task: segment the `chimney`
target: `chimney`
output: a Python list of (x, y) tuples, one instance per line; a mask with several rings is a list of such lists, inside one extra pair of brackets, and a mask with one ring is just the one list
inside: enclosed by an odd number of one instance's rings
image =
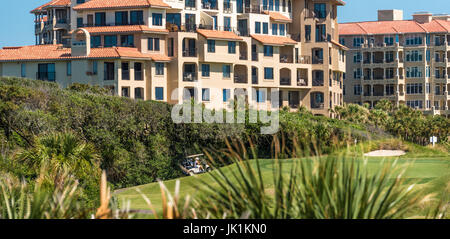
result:
[(413, 20), (417, 22), (422, 24), (425, 23), (429, 23), (432, 19), (432, 14), (428, 12), (417, 12), (412, 15), (413, 16)]
[(392, 21), (403, 20), (403, 10), (391, 9), (393, 10), (378, 10), (378, 21)]

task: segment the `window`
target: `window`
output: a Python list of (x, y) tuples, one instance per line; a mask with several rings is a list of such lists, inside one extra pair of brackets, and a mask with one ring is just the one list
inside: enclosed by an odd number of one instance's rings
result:
[(77, 0), (76, 4), (77, 2), (77, 4), (81, 4), (85, 2), (85, 0)]
[(317, 25), (316, 26), (316, 42), (322, 42), (326, 41), (327, 38), (326, 33), (326, 25), (324, 24), (319, 24)]
[(268, 34), (268, 23), (263, 23), (263, 34)]
[(128, 80), (130, 79), (129, 64), (128, 62), (122, 62), (122, 80)]
[(326, 4), (324, 3), (318, 3), (314, 4), (314, 12), (316, 17), (319, 18), (326, 18)]
[(158, 38), (148, 38), (148, 50), (151, 51), (160, 51), (160, 39)]
[(229, 41), (228, 44), (228, 53), (231, 54), (235, 54), (236, 52), (236, 42), (232, 41)]
[(224, 30), (227, 31), (231, 31), (231, 18), (229, 17), (224, 17)]
[(419, 100), (414, 100), (412, 101), (407, 101), (406, 104), (408, 107), (414, 108), (418, 109), (416, 108), (422, 109), (423, 105), (423, 101)]
[(205, 77), (210, 77), (210, 65), (208, 64), (202, 64), (202, 76)]
[(305, 25), (305, 40), (307, 41), (311, 41), (311, 25)]
[(223, 78), (230, 78), (231, 76), (231, 66), (229, 65), (223, 65)]
[(423, 92), (423, 88), (421, 87), (423, 87), (422, 83), (408, 83), (406, 87), (406, 94), (422, 94)]
[(274, 0), (269, 0), (269, 10), (271, 10), (272, 12), (274, 5)]
[(122, 35), (121, 37), (120, 35), (121, 42), (121, 46), (126, 47), (133, 47), (134, 45), (134, 36), (132, 35)]
[[(72, 75), (72, 71), (71, 62), (67, 62), (66, 67), (67, 72), (67, 76), (71, 76)], [(22, 65), (24, 65), (23, 63)], [(22, 77), (24, 77), (23, 75)]]
[(273, 80), (274, 78), (273, 72), (273, 68), (267, 67), (265, 67), (264, 70), (264, 79)]
[(156, 75), (164, 75), (164, 63), (156, 62), (155, 65), (156, 71)]
[(353, 38), (353, 46), (355, 47), (359, 47), (364, 43), (364, 39), (361, 37), (357, 37)]
[(361, 95), (362, 89), (361, 85), (354, 85), (354, 95)]
[[(93, 61), (92, 64), (92, 73), (95, 75), (99, 74), (98, 73), (98, 63), (97, 61)], [(112, 70), (114, 70), (114, 64), (112, 63)], [(108, 67), (111, 67), (111, 65), (108, 65)], [(105, 68), (106, 70), (106, 65)], [(110, 70), (111, 70), (111, 69), (107, 69)], [(112, 72), (107, 72), (110, 73)], [(114, 80), (114, 75), (113, 78)]]
[(408, 37), (405, 42), (407, 46), (410, 45), (422, 45), (423, 41), (422, 37), (418, 36), (414, 36), (412, 37)]
[(133, 25), (140, 25), (144, 24), (143, 17), (143, 11), (131, 11), (130, 14), (130, 23)]
[(409, 62), (421, 62), (423, 60), (422, 51), (414, 50), (412, 51), (406, 51), (406, 61)]
[(144, 89), (140, 87), (136, 87), (135, 90), (135, 96), (134, 98), (139, 100), (143, 100), (144, 98)]
[(231, 90), (229, 89), (223, 89), (223, 102), (228, 102), (230, 98), (231, 94)]
[(266, 101), (265, 92), (264, 90), (256, 90), (256, 99), (257, 103), (264, 103)]
[(429, 94), (431, 93), (431, 84), (430, 83), (426, 83), (426, 93)]
[(406, 77), (409, 78), (418, 78), (422, 77), (422, 68), (418, 67), (407, 67), (406, 70)]
[(385, 37), (384, 39), (384, 43), (388, 46), (392, 46), (394, 43), (394, 38), (390, 36), (391, 37)]
[(345, 45), (345, 38), (341, 37), (340, 39), (339, 37), (339, 42), (341, 45)]
[(77, 28), (79, 28), (83, 27), (83, 18), (77, 18)]
[(202, 101), (210, 101), (210, 90), (209, 88), (206, 88), (202, 89)]
[(128, 87), (122, 87), (122, 97), (126, 97), (129, 98), (130, 96), (130, 88)]
[(279, 0), (275, 0), (275, 11), (279, 11), (280, 9), (280, 1)]
[(280, 24), (279, 27), (279, 35), (284, 36), (285, 36), (285, 25), (284, 24)]
[(362, 73), (361, 68), (357, 68), (355, 69), (354, 70), (354, 79), (360, 79), (362, 75)]
[(106, 13), (104, 12), (100, 12), (102, 13), (95, 13), (95, 25), (98, 26), (105, 26), (106, 24)]
[(138, 81), (139, 81), (143, 80), (142, 73), (143, 73), (142, 70), (142, 63), (136, 62), (134, 65), (135, 80)]
[(26, 64), (22, 63), (21, 66), (21, 77), (26, 77)]
[(273, 46), (264, 45), (264, 56), (272, 57), (273, 55)]
[(93, 48), (97, 48), (101, 46), (101, 36), (91, 36), (91, 47)]
[(208, 48), (208, 52), (213, 53), (215, 52), (215, 40), (207, 40)]
[(119, 12), (115, 12), (115, 24), (116, 26), (123, 25), (128, 25), (128, 12), (126, 11), (121, 11)]
[(278, 35), (278, 24), (272, 24), (272, 35)]
[(46, 81), (50, 81), (52, 82), (56, 81), (55, 65), (54, 63), (50, 63), (48, 64), (38, 64), (38, 77), (36, 77), (40, 80)]
[(116, 35), (112, 35), (110, 36), (105, 36), (104, 39), (104, 46), (107, 47), (113, 47), (117, 46), (117, 37)]
[(362, 58), (361, 52), (358, 52), (354, 53), (354, 55), (353, 62), (356, 63), (360, 63)]
[(162, 87), (155, 87), (155, 99), (158, 100), (164, 100), (164, 88)]
[[(104, 65), (104, 80), (115, 80), (115, 74), (114, 63), (110, 62), (105, 62)], [(93, 62), (93, 66), (95, 70), (96, 72), (97, 70), (97, 62), (95, 61)]]
[(260, 34), (261, 32), (261, 22), (255, 22), (255, 32), (256, 34)]
[(158, 13), (152, 13), (152, 25), (157, 26), (162, 26), (162, 14)]

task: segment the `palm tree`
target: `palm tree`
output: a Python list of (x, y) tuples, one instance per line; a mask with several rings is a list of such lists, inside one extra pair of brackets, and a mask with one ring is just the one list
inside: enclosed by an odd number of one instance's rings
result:
[(36, 138), (34, 147), (24, 151), (18, 155), (19, 159), (23, 161), (30, 166), (37, 172), (39, 172), (39, 181), (53, 181), (56, 185), (58, 176), (64, 171), (68, 171), (78, 179), (90, 177), (95, 177), (100, 174), (99, 167), (99, 157), (92, 145), (84, 142), (75, 135), (71, 133), (55, 133)]

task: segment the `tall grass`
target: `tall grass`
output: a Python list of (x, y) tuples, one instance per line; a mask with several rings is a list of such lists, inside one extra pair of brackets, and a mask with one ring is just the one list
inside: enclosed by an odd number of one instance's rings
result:
[[(407, 167), (400, 167), (396, 162), (392, 163), (383, 162), (379, 171), (369, 173), (367, 161), (348, 157), (344, 154), (326, 157), (321, 156), (310, 158), (292, 159), (294, 164), (289, 173), (283, 173), (283, 167), (285, 160), (277, 159), (276, 154), (273, 163), (273, 169), (272, 182), (265, 181), (260, 168), (259, 159), (252, 161), (242, 144), (228, 144), (227, 159), (232, 161), (236, 166), (236, 171), (232, 171), (218, 168), (211, 174), (212, 182), (203, 180), (198, 188), (203, 194), (195, 200), (194, 206), (201, 217), (224, 218), (287, 219), (293, 218), (300, 219), (388, 219), (405, 218), (409, 212), (426, 201), (432, 196), (417, 189), (414, 183), (405, 181), (404, 174)], [(225, 160), (214, 154), (207, 154), (211, 162)], [(284, 148), (275, 141), (275, 149)], [(253, 158), (256, 154), (252, 150)]]

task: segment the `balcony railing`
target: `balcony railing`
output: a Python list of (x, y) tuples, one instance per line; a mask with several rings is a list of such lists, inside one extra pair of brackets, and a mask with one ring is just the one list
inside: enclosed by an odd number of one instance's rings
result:
[(126, 26), (141, 25), (145, 25), (145, 22), (142, 20), (131, 23), (132, 22), (124, 23), (100, 23), (96, 24), (92, 23), (87, 23), (79, 24), (78, 27), (94, 27), (111, 26)]
[(382, 59), (374, 59), (373, 63), (378, 64), (384, 63), (384, 60)]
[(247, 77), (244, 75), (235, 75), (234, 78), (234, 83), (245, 83), (243, 84), (247, 83)]
[(299, 59), (296, 59), (296, 63), (299, 64), (311, 64), (311, 57), (309, 56), (302, 56), (302, 55), (297, 58)]
[(197, 81), (197, 77), (195, 72), (185, 72), (183, 75), (183, 81), (189, 82), (193, 82)]
[(215, 4), (211, 4), (211, 2), (202, 2), (202, 9), (213, 10), (218, 10), (218, 8), (217, 1)]
[(324, 103), (318, 102), (312, 102), (311, 104), (311, 108), (314, 109), (324, 109)]
[(230, 2), (226, 3), (228, 2), (224, 2), (223, 5), (224, 13), (231, 13), (232, 11), (232, 6)]
[(244, 8), (244, 13), (253, 13), (258, 14), (262, 13), (263, 9), (262, 10), (262, 6), (258, 5), (253, 5), (245, 7)]
[(185, 3), (185, 9), (195, 10), (196, 8), (196, 1), (194, 0), (186, 0)]
[(293, 55), (289, 55), (283, 54), (285, 55), (280, 55), (280, 63), (293, 63)]
[(54, 72), (37, 72), (36, 75), (36, 79), (44, 81), (49, 81), (53, 82), (56, 81), (56, 73)]
[(308, 86), (308, 81), (305, 79), (304, 79), (301, 78), (297, 79), (297, 86)]
[(289, 78), (280, 78), (280, 85), (286, 86), (290, 86), (291, 84), (291, 79)]
[(248, 53), (246, 52), (240, 52), (239, 59), (242, 60), (247, 60), (248, 58), (247, 54), (248, 56)]
[(322, 78), (318, 78), (320, 79), (313, 79), (313, 86), (324, 86), (324, 79)]
[(197, 49), (187, 49), (183, 50), (183, 54), (182, 52), (183, 57), (197, 57)]
[(323, 58), (315, 57), (313, 57), (312, 64), (323, 64), (324, 60), (323, 62)]

